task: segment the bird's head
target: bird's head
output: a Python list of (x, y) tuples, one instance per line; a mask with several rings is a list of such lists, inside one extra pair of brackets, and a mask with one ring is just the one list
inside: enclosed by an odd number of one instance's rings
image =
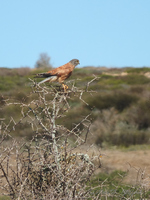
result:
[(69, 62), (73, 65), (76, 66), (81, 63), (79, 61), (78, 59), (73, 59)]

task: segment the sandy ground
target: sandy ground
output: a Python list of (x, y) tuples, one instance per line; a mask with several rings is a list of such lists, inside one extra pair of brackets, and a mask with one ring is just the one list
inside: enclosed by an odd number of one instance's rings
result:
[(114, 170), (118, 170), (127, 171), (128, 173), (127, 177), (125, 178), (128, 183), (136, 184), (140, 182), (143, 186), (144, 185), (150, 186), (150, 150), (143, 150), (129, 151), (125, 152), (117, 150), (110, 150), (112, 151), (107, 150), (103, 152), (104, 154), (104, 156), (102, 156), (102, 168), (106, 169), (109, 172)]
[(125, 176), (124, 180), (126, 183), (135, 184), (139, 184), (143, 186), (147, 186), (150, 187), (150, 150), (136, 150), (132, 151), (112, 150), (107, 150), (99, 149), (91, 147), (91, 148), (84, 146), (85, 147), (81, 147), (80, 152), (87, 152), (87, 154), (91, 156), (95, 156), (99, 154), (101, 154), (100, 158), (101, 162), (101, 168), (100, 168), (96, 171), (97, 173), (102, 172), (110, 173), (115, 170), (119, 170), (123, 171), (128, 172), (126, 178)]

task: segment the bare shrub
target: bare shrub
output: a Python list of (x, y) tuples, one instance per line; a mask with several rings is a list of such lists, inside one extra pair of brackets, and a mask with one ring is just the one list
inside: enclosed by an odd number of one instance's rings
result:
[[(0, 149), (1, 153), (0, 160), (0, 177), (1, 175), (0, 187), (1, 193), (9, 196), (13, 199), (74, 199), (87, 198), (91, 197), (92, 187), (88, 188), (86, 184), (90, 179), (96, 168), (93, 161), (100, 158), (97, 156), (91, 157), (86, 153), (75, 151), (80, 146), (85, 144), (90, 130), (91, 122), (88, 115), (83, 117), (80, 122), (75, 125), (70, 131), (64, 126), (56, 123), (57, 119), (63, 118), (70, 108), (68, 101), (72, 93), (83, 102), (82, 95), (85, 91), (85, 90), (79, 90), (73, 85), (71, 90), (65, 93), (52, 87), (40, 87), (33, 82), (34, 86), (31, 93), (35, 97), (28, 103), (20, 103), (9, 100), (7, 101), (6, 106), (16, 105), (21, 107), (21, 118), (16, 122), (12, 116), (8, 124), (1, 120), (1, 134)], [(15, 131), (24, 122), (30, 126), (34, 134), (31, 140), (27, 141), (21, 140), (19, 141), (11, 136), (12, 131)], [(9, 137), (9, 145), (7, 145), (6, 141)], [(85, 92), (89, 92), (87, 87)], [(79, 128), (82, 124), (82, 130)], [(93, 199), (96, 198), (92, 194)], [(51, 101), (49, 97), (49, 96), (51, 96)], [(23, 130), (25, 130), (23, 125)]]

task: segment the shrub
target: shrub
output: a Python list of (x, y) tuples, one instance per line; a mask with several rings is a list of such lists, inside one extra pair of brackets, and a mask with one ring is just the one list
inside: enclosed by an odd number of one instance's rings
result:
[(137, 105), (131, 107), (131, 108), (128, 112), (126, 116), (126, 120), (131, 123), (136, 124), (139, 130), (144, 129), (148, 129), (150, 126), (150, 101), (146, 99), (146, 100), (145, 99), (141, 100)]
[(130, 85), (134, 85), (145, 84), (150, 83), (150, 79), (149, 78), (144, 76), (145, 75), (132, 74), (130, 75), (129, 75), (121, 77), (122, 80), (126, 83)]
[(133, 93), (142, 94), (144, 91), (145, 89), (146, 88), (141, 85), (138, 86), (133, 86), (130, 88), (130, 92)]
[(117, 127), (117, 123), (113, 131), (106, 132), (104, 135), (104, 133), (102, 134), (99, 130), (99, 135), (97, 130), (97, 137), (95, 143), (99, 146), (103, 146), (104, 143), (111, 145), (119, 146), (123, 146), (128, 147), (131, 145), (145, 144), (149, 144), (150, 136), (149, 131), (138, 130), (137, 128), (133, 126), (133, 127), (124, 123), (124, 126), (122, 127)]
[(114, 107), (119, 111), (121, 112), (122, 111), (126, 108), (130, 106), (132, 103), (136, 103), (138, 99), (136, 96), (129, 94), (123, 93), (119, 93), (115, 95), (116, 99), (115, 98), (115, 103)]
[(119, 76), (111, 76), (111, 74), (109, 75), (102, 75), (100, 80), (99, 81), (100, 86), (101, 85), (105, 85), (106, 87), (106, 85), (110, 87), (111, 85), (111, 87), (114, 86), (118, 85), (125, 84), (125, 81)]
[(144, 144), (149, 144), (149, 142), (150, 136), (149, 131), (141, 131), (136, 128), (136, 127), (129, 125), (125, 123), (123, 123), (123, 125), (119, 127), (118, 126), (118, 130), (114, 131), (115, 132), (109, 135), (110, 137), (106, 138), (109, 140), (107, 142), (111, 143), (112, 145), (123, 146), (127, 147), (131, 145)]
[(129, 122), (126, 121), (126, 116), (123, 117), (113, 109), (109, 109), (111, 110), (104, 110), (100, 113), (98, 118), (97, 119), (93, 124), (91, 128), (92, 133), (95, 138), (95, 143), (99, 146), (103, 147), (104, 145), (108, 145), (123, 146), (127, 147), (130, 145), (145, 144), (149, 144), (150, 140), (150, 135), (149, 130), (139, 130), (137, 125), (133, 124), (131, 121)]
[[(0, 163), (0, 177), (1, 175), (0, 187), (5, 193), (13, 199), (70, 199), (91, 198), (91, 188), (87, 190), (86, 183), (87, 183), (97, 167), (93, 164), (96, 157), (89, 156), (87, 151), (85, 154), (84, 152), (78, 153), (77, 148), (85, 143), (88, 135), (91, 123), (89, 116), (85, 116), (76, 126), (76, 127), (69, 130), (63, 125), (56, 124), (56, 120), (64, 117), (65, 112), (69, 111), (70, 107), (68, 101), (70, 98), (70, 92), (66, 93), (59, 90), (54, 90), (51, 88), (36, 86), (33, 89), (33, 94), (37, 93), (36, 98), (27, 103), (12, 102), (12, 100), (8, 100), (5, 107), (9, 106), (9, 111), (14, 110), (15, 105), (16, 106), (20, 107), (20, 118), (16, 121), (13, 117), (13, 112), (11, 113), (12, 117), (8, 123), (5, 122), (1, 124), (1, 135), (0, 148), (1, 152)], [(30, 134), (28, 132), (29, 125), (34, 135), (29, 141), (18, 141), (12, 136), (14, 131), (22, 130), (22, 134)], [(4, 143), (8, 137), (11, 138), (9, 146)], [(84, 127), (84, 133), (77, 128), (81, 125)], [(52, 100), (48, 101), (46, 96), (51, 94)], [(74, 138), (74, 143), (72, 148), (71, 141), (73, 134)], [(83, 92), (79, 90), (80, 96), (79, 94), (80, 100)], [(77, 88), (72, 88), (74, 89), (73, 93), (77, 92)], [(60, 132), (63, 134), (58, 134)]]
[(101, 96), (103, 95), (95, 95), (93, 99), (92, 97), (89, 101), (89, 105), (92, 107), (94, 107), (100, 110), (104, 109), (108, 109), (109, 108), (114, 107), (120, 112), (121, 112), (126, 108), (128, 107), (133, 103), (137, 102), (138, 98), (134, 95), (133, 95), (126, 93), (121, 92), (117, 93), (113, 92), (115, 93), (105, 95)]
[(150, 70), (150, 68), (148, 67), (141, 67), (139, 68), (131, 68), (126, 70), (127, 73), (142, 73), (149, 72)]

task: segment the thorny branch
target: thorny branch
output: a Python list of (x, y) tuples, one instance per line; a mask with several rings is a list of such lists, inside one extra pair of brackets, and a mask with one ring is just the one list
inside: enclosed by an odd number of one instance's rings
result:
[[(3, 155), (0, 159), (0, 169), (3, 175), (3, 180), (5, 183), (5, 188), (0, 184), (0, 189), (6, 189), (7, 195), (11, 195), (13, 193), (14, 198), (23, 199), (33, 199), (37, 198), (46, 199), (62, 199), (66, 197), (70, 199), (75, 198), (85, 198), (90, 197), (91, 187), (88, 191), (86, 188), (86, 184), (96, 168), (96, 167), (93, 163), (93, 158), (89, 157), (88, 152), (77, 152), (78, 147), (86, 143), (90, 130), (91, 122), (89, 118), (91, 114), (89, 114), (84, 118), (70, 130), (69, 130), (62, 125), (57, 125), (57, 119), (62, 118), (66, 112), (70, 110), (69, 99), (73, 96), (78, 96), (79, 100), (88, 105), (83, 99), (82, 97), (85, 92), (93, 93), (88, 90), (90, 84), (97, 79), (96, 75), (87, 85), (85, 90), (80, 90), (73, 85), (71, 90), (66, 93), (53, 87), (40, 86), (36, 85), (34, 81), (30, 79), (33, 84), (32, 91), (30, 94), (31, 101), (27, 104), (18, 102), (13, 102), (8, 100), (6, 106), (14, 105), (20, 107), (20, 111), (22, 116), (17, 122), (12, 116), (9, 123), (1, 126), (2, 135), (10, 135), (13, 139), (12, 133), (17, 127), (21, 123), (25, 121), (28, 122), (35, 134), (30, 141), (26, 141), (19, 145), (17, 142), (12, 144), (11, 154), (7, 151), (3, 151)], [(2, 139), (0, 149), (6, 149), (3, 145), (6, 139)], [(72, 135), (75, 139), (73, 146), (72, 145)], [(7, 164), (7, 170), (4, 169), (5, 161)], [(79, 128), (82, 123), (83, 129)]]

